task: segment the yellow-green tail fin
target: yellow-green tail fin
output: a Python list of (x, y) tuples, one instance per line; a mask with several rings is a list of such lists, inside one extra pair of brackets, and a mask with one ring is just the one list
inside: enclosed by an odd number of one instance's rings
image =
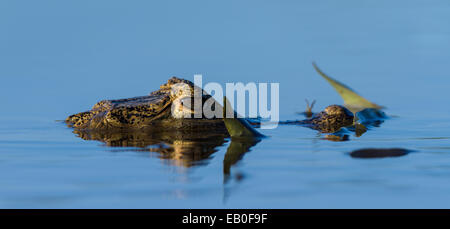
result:
[(342, 98), (344, 101), (345, 106), (354, 112), (367, 108), (370, 108), (381, 109), (385, 107), (383, 107), (371, 102), (359, 95), (357, 93), (347, 86), (336, 80), (330, 77), (321, 71), (313, 61), (313, 66), (318, 73), (332, 85)]
[[(231, 137), (256, 138), (265, 136), (261, 134), (250, 125), (245, 119), (246, 118), (238, 118), (237, 113), (232, 110), (228, 110), (226, 109), (231, 109), (231, 105), (227, 98), (225, 97), (224, 96), (223, 109), (223, 115), (224, 115), (223, 119), (226, 127)], [(233, 114), (233, 118), (227, 118), (227, 114)]]

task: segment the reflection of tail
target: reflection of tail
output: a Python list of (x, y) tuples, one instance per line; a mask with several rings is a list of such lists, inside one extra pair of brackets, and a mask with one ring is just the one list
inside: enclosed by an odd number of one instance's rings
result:
[(251, 147), (257, 144), (260, 140), (258, 139), (240, 139), (238, 140), (232, 140), (230, 144), (224, 157), (223, 164), (223, 170), (225, 181), (226, 183), (226, 180), (230, 173), (230, 169), (232, 165), (236, 164), (239, 160), (241, 160), (245, 153), (249, 152)]
[[(255, 146), (262, 139), (256, 138), (232, 138), (231, 142), (227, 149), (223, 162), (223, 188), (224, 186), (223, 198), (224, 204), (230, 196), (231, 192), (230, 187), (226, 187), (226, 184), (230, 181), (231, 169), (233, 165), (234, 165), (242, 159), (246, 153), (250, 151), (251, 147)], [(235, 178), (238, 183), (243, 178), (245, 178), (245, 175), (241, 174), (236, 174)]]
[(224, 99), (223, 114), (224, 118), (223, 119), (226, 127), (231, 137), (246, 138), (260, 138), (265, 136), (263, 135), (257, 131), (243, 118), (239, 118), (237, 114), (234, 110), (231, 109), (231, 105), (227, 98), (225, 96)]

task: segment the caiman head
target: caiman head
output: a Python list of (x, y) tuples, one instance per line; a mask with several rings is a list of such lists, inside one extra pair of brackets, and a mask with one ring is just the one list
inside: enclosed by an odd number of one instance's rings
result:
[(323, 111), (315, 115), (309, 120), (305, 120), (305, 122), (311, 125), (311, 128), (318, 130), (324, 133), (332, 133), (336, 132), (343, 127), (345, 127), (353, 125), (354, 117), (353, 113), (346, 108), (342, 106), (338, 105), (331, 105), (326, 107)]
[[(194, 113), (194, 99), (198, 96), (200, 103), (200, 109), (196, 109), (199, 113), (203, 107), (203, 103), (211, 97), (200, 88), (196, 86), (190, 81), (173, 77), (165, 84), (161, 85), (159, 90), (153, 91), (150, 95), (118, 100), (104, 100), (97, 103), (91, 110), (69, 116), (65, 121), (68, 125), (77, 129), (95, 130), (99, 129), (122, 128), (143, 128), (157, 125), (161, 125), (165, 128), (181, 129), (186, 128), (191, 129), (193, 126), (198, 127), (215, 128), (217, 123), (201, 122), (198, 118), (191, 119)], [(224, 128), (223, 122), (218, 124)]]

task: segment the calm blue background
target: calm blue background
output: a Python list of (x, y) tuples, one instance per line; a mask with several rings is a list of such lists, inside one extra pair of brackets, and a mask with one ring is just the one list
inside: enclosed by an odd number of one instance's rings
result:
[[(99, 207), (158, 207), (251, 207), (311, 208), (382, 207), (450, 207), (449, 190), (450, 167), (449, 120), (450, 77), (448, 68), (450, 59), (450, 2), (445, 0), (417, 1), (196, 1), (46, 1), (24, 1), (2, 0), (0, 6), (0, 207), (22, 208)], [(317, 100), (316, 112), (330, 104), (342, 102), (333, 89), (313, 71), (312, 60), (316, 62), (325, 72), (347, 84), (369, 99), (388, 108), (386, 112), (397, 117), (360, 138), (353, 137), (349, 142), (331, 142), (322, 140), (313, 130), (296, 127), (283, 127), (263, 132), (273, 137), (257, 145), (236, 168), (248, 176), (241, 183), (222, 185), (221, 165), (227, 144), (219, 148), (206, 166), (186, 169), (167, 164), (159, 159), (132, 152), (113, 153), (99, 142), (83, 141), (58, 121), (71, 114), (87, 110), (99, 100), (131, 97), (148, 94), (173, 75), (193, 80), (193, 74), (203, 74), (203, 82), (280, 82), (280, 111), (282, 119), (302, 118), (294, 113), (304, 109), (304, 98)], [(354, 160), (344, 153), (358, 148), (376, 146), (411, 148), (420, 152), (405, 157), (379, 160)]]

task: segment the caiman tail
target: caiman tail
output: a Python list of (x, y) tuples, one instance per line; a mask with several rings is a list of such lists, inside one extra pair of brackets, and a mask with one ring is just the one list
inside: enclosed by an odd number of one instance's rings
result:
[(253, 128), (245, 119), (246, 118), (239, 118), (237, 114), (233, 109), (232, 111), (231, 105), (227, 98), (225, 97), (224, 96), (223, 118), (227, 131), (228, 129), (229, 135), (232, 137), (243, 138), (261, 138), (265, 136), (263, 135)]

